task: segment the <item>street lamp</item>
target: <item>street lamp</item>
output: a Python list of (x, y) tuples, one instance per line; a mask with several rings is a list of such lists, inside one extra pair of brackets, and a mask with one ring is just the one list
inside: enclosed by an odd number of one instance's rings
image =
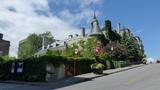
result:
[(112, 52), (114, 48), (112, 47), (114, 46), (111, 46), (111, 50)]
[(74, 55), (75, 53), (74, 58), (74, 76), (76, 76), (76, 56), (78, 55), (79, 51), (77, 48), (75, 49), (74, 50)]
[[(109, 57), (110, 61), (110, 62), (107, 63), (111, 63), (109, 64), (107, 64), (107, 66), (111, 65), (112, 57), (113, 59), (113, 52), (112, 52), (114, 49), (113, 45), (111, 45), (110, 49), (111, 51), (110, 50), (111, 54), (110, 52), (111, 56)], [(108, 67), (106, 68), (108, 69), (112, 68), (110, 67), (112, 66)], [(115, 64), (117, 65), (116, 61)]]

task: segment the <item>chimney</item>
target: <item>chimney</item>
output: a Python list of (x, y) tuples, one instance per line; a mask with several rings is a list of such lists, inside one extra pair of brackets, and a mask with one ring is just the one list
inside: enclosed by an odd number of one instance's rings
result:
[(0, 34), (0, 38), (2, 41), (3, 37), (3, 34), (1, 32)]
[(121, 28), (121, 24), (119, 22), (117, 26), (119, 27), (118, 28), (117, 33), (120, 33)]
[(45, 38), (43, 36), (42, 39), (42, 50), (46, 49), (45, 48), (45, 44), (44, 46), (45, 42)]
[(81, 37), (85, 37), (85, 28), (82, 28), (81, 31), (80, 37), (81, 35)]
[(77, 34), (75, 34), (75, 37), (79, 37), (79, 35)]
[(72, 39), (73, 37), (73, 35), (69, 35), (69, 39)]

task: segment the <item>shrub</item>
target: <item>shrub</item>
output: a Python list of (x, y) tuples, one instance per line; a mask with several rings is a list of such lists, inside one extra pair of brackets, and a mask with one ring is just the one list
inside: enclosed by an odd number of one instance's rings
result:
[(103, 73), (104, 65), (101, 63), (95, 63), (91, 65), (91, 70), (92, 68), (93, 73), (98, 74), (102, 74)]
[(104, 69), (104, 65), (101, 63), (93, 63), (95, 64), (91, 64), (91, 68), (92, 70), (95, 69)]
[(68, 58), (66, 65), (68, 66), (68, 70), (72, 73), (73, 73), (74, 65), (74, 60), (77, 60), (75, 61), (76, 63), (76, 75), (87, 73), (91, 72), (91, 70), (90, 65), (94, 63), (95, 62), (93, 58), (76, 58), (74, 59), (73, 57), (69, 57), (71, 58)]
[(128, 52), (125, 46), (121, 44), (118, 42), (111, 42), (105, 46), (105, 50), (108, 54), (110, 58), (118, 60), (126, 60), (128, 56)]
[(104, 61), (109, 60), (109, 56), (107, 52), (102, 52), (104, 53), (100, 54), (99, 58)]
[(112, 63), (112, 68), (120, 68), (125, 67), (130, 65), (130, 62), (128, 61), (117, 61), (113, 60)]

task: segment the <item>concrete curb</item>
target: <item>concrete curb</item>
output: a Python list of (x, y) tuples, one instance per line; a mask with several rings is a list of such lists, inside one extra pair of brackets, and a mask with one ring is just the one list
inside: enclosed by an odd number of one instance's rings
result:
[(46, 82), (37, 82), (39, 83), (35, 82), (29, 82), (17, 81), (0, 81), (0, 83), (15, 84), (19, 84), (26, 85), (39, 86), (41, 86), (47, 84)]
[(114, 74), (116, 73), (125, 71), (136, 68), (143, 66), (145, 65), (143, 63), (142, 65), (132, 66), (128, 68), (124, 69), (123, 68), (120, 70), (118, 70), (114, 72), (109, 73), (105, 73), (101, 76), (104, 76)]
[[(115, 70), (115, 71), (107, 73), (97, 75), (96, 73), (95, 76), (87, 78), (84, 78), (80, 80), (75, 81), (75, 82), (73, 80), (72, 84), (74, 82), (75, 84), (78, 83), (92, 80), (93, 79), (105, 76), (113, 74), (120, 72), (126, 71), (132, 69), (140, 67), (145, 66), (145, 64), (141, 64), (139, 65), (133, 66), (121, 68), (119, 68), (119, 70), (112, 69), (114, 70)], [(71, 77), (77, 79), (75, 78), (80, 76), (78, 76), (73, 77)], [(106, 69), (106, 71), (107, 71), (107, 70)]]
[(143, 63), (142, 65), (132, 66), (125, 69), (125, 67), (123, 70), (123, 68), (120, 70), (113, 72), (104, 74), (104, 75), (108, 75), (120, 72), (125, 71), (136, 68), (143, 66), (145, 65)]

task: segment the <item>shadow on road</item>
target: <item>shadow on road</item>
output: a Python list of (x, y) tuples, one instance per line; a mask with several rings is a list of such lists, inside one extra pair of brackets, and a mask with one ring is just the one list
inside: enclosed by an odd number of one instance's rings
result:
[(55, 83), (53, 83), (52, 88), (52, 89), (56, 89), (65, 87), (73, 85), (86, 81), (90, 81), (93, 79), (90, 78), (86, 78), (76, 77), (73, 77), (59, 81)]

